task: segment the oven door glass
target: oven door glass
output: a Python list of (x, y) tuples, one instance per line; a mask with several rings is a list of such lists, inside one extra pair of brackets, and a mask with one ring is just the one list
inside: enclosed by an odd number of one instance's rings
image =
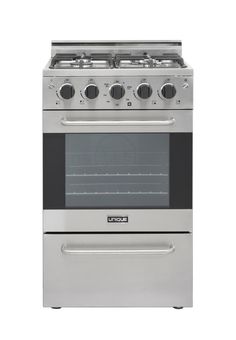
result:
[(111, 134), (95, 133), (93, 134), (66, 134), (65, 141), (65, 203), (66, 207), (95, 208), (124, 208), (169, 207), (169, 134), (142, 134), (138, 133), (128, 134)]
[(67, 133), (45, 133), (43, 138), (44, 146), (44, 209), (192, 209), (192, 133)]

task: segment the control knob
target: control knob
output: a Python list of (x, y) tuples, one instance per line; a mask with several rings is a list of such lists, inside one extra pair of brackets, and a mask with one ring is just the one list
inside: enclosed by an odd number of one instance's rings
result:
[(71, 99), (74, 95), (75, 94), (75, 90), (72, 84), (69, 83), (65, 83), (60, 87), (59, 92), (59, 96), (61, 99), (65, 99), (66, 100)]
[(116, 83), (111, 86), (109, 91), (112, 98), (118, 100), (122, 98), (125, 94), (125, 90), (123, 86), (120, 84)]
[(140, 98), (144, 99), (148, 99), (152, 94), (152, 90), (151, 86), (147, 83), (141, 83), (137, 88), (137, 94)]
[(175, 86), (171, 83), (168, 83), (164, 84), (161, 88), (160, 93), (162, 98), (163, 97), (165, 99), (170, 99), (174, 98), (174, 97), (176, 94), (176, 90)]
[(84, 91), (85, 96), (89, 99), (94, 99), (98, 96), (99, 92), (99, 90), (97, 86), (93, 84), (88, 84), (90, 85), (87, 85)]

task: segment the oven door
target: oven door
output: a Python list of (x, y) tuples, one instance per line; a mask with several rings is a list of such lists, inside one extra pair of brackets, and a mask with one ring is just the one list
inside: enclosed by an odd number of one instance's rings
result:
[(119, 112), (120, 119), (116, 121), (117, 112), (59, 111), (44, 111), (43, 159), (44, 163), (43, 167), (44, 175), (43, 185), (44, 189), (43, 201), (44, 211), (44, 231), (144, 231), (191, 231), (192, 223), (192, 110), (178, 110), (173, 113), (166, 110), (155, 112), (143, 111), (128, 113), (133, 115), (127, 117), (127, 111)]

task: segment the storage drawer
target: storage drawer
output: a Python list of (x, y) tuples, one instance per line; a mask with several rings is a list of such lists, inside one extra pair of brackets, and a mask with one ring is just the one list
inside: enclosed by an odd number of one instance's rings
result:
[(132, 233), (128, 234), (44, 234), (44, 306), (56, 307), (99, 306), (192, 306), (192, 234), (139, 234)]

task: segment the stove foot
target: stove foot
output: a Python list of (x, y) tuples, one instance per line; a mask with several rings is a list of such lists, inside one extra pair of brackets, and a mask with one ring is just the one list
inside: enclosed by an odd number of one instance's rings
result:
[(181, 306), (175, 306), (172, 308), (176, 309), (180, 310), (178, 309), (183, 309), (183, 307)]
[(50, 307), (53, 309), (61, 309), (61, 307)]

